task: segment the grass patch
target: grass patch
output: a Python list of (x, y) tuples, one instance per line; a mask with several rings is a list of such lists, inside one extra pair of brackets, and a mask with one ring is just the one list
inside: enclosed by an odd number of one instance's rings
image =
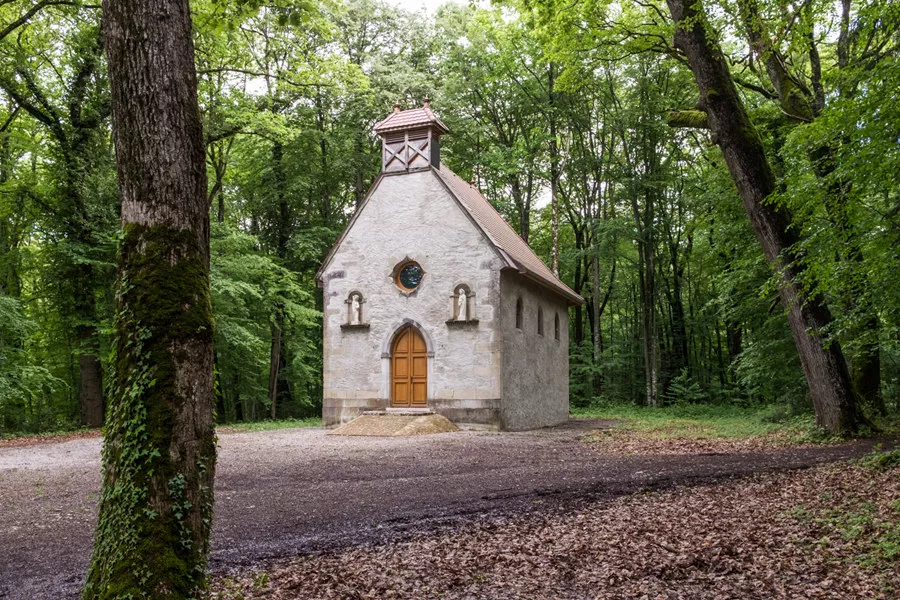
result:
[(217, 428), (217, 433), (235, 433), (254, 432), (276, 430), (315, 427), (320, 427), (322, 423), (320, 416), (303, 419), (292, 419), (270, 420), (242, 423), (237, 423), (219, 426)]
[(854, 473), (858, 481), (858, 485), (827, 487), (820, 492), (816, 503), (798, 505), (784, 513), (800, 522), (818, 527), (821, 536), (819, 542), (824, 546), (839, 548), (849, 561), (871, 568), (890, 571), (896, 569), (900, 560), (900, 499), (892, 498), (890, 490), (883, 489), (885, 478), (892, 479), (896, 485), (900, 458), (900, 449), (886, 452), (876, 451), (856, 461), (857, 467), (843, 467), (847, 473)]
[(96, 433), (100, 431), (99, 429), (91, 429), (84, 427), (74, 427), (70, 428), (61, 428), (37, 433), (24, 431), (8, 432), (0, 432), (0, 441), (7, 440), (16, 440), (22, 438), (33, 438), (37, 439), (46, 438), (54, 438), (63, 436), (78, 435), (88, 436)]
[(848, 506), (826, 512), (818, 521), (846, 542), (853, 542), (858, 548), (855, 558), (856, 562), (869, 567), (886, 568), (900, 560), (900, 501), (894, 501), (890, 508), (894, 514), (883, 514), (874, 503), (860, 501), (854, 506)]
[(572, 410), (572, 416), (576, 418), (593, 418), (624, 421), (618, 428), (636, 432), (643, 437), (662, 439), (742, 439), (774, 437), (795, 443), (832, 440), (828, 437), (819, 435), (812, 415), (774, 418), (775, 414), (771, 407), (741, 407), (722, 405), (690, 405), (663, 407), (645, 407), (634, 405), (612, 404), (603, 406)]
[(877, 471), (885, 471), (900, 466), (900, 449), (895, 449), (891, 451), (881, 451), (877, 450), (867, 455), (859, 460), (860, 465), (866, 468)]

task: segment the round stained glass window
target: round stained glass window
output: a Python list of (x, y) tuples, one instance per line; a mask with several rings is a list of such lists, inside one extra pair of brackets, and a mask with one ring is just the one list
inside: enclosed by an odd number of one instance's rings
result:
[(423, 275), (423, 271), (420, 265), (414, 262), (408, 262), (401, 267), (397, 273), (396, 282), (399, 287), (406, 291), (413, 291), (420, 285)]

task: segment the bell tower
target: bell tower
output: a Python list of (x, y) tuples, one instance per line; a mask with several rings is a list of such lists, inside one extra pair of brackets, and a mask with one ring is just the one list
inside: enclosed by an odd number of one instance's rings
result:
[(450, 131), (430, 109), (430, 100), (426, 98), (422, 107), (408, 110), (401, 110), (399, 104), (395, 104), (393, 112), (386, 118), (375, 126), (374, 130), (382, 139), (382, 170), (387, 173), (406, 172), (433, 167), (440, 168), (440, 136)]

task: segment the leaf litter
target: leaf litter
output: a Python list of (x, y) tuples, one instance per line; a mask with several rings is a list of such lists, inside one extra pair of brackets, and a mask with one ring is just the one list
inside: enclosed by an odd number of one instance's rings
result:
[(218, 600), (257, 599), (598, 599), (695, 600), (795, 598), (847, 599), (852, 598), (890, 599), (900, 597), (900, 544), (900, 501), (900, 467), (876, 470), (845, 462), (799, 471), (760, 475), (724, 483), (641, 494), (588, 503), (576, 509), (557, 507), (508, 518), (490, 517), (447, 531), (419, 535), (404, 541), (324, 552), (216, 578), (210, 595)]

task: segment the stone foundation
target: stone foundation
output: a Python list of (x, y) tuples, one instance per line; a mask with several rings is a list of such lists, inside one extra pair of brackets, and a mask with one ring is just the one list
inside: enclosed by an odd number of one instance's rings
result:
[[(427, 409), (443, 416), (459, 426), (464, 427), (473, 426), (486, 429), (502, 429), (500, 399), (474, 400), (454, 399), (452, 400), (430, 400)], [(365, 399), (353, 398), (325, 398), (323, 405), (323, 426), (330, 428), (346, 423), (368, 411), (381, 411), (390, 408), (390, 400), (374, 398)]]

